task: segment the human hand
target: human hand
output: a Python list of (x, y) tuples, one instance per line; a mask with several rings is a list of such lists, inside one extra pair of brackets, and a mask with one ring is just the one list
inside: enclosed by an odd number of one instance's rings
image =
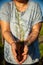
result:
[(16, 44), (14, 42), (11, 47), (12, 52), (15, 60), (19, 65), (20, 63), (17, 58), (16, 48)]
[(22, 55), (24, 47), (24, 43), (20, 41), (18, 41), (16, 45), (17, 47), (17, 51), (16, 49), (17, 54), (17, 58), (19, 61), (19, 62), (23, 59), (23, 55)]
[[(27, 58), (28, 54), (27, 56), (27, 51), (28, 49), (26, 45), (24, 47), (24, 51), (22, 55), (23, 57), (23, 58), (20, 62), (17, 58), (17, 54), (16, 51), (17, 49), (16, 44), (11, 46), (13, 47), (13, 52), (14, 58), (18, 64), (22, 64)], [(16, 43), (20, 43), (20, 40), (17, 40)], [(15, 52), (14, 50), (15, 48)], [(26, 51), (25, 52), (25, 50), (26, 50)]]
[(25, 60), (26, 62), (27, 57), (28, 59), (28, 54), (24, 54), (26, 55), (23, 55), (23, 58), (20, 62), (21, 65)]
[(26, 45), (24, 45), (24, 53), (23, 51), (22, 55), (26, 55), (28, 52), (28, 46)]
[(28, 55), (27, 52), (28, 54), (28, 48), (26, 44), (24, 47), (24, 52), (22, 53), (23, 57), (22, 61), (20, 61), (20, 65), (21, 64), (27, 59)]

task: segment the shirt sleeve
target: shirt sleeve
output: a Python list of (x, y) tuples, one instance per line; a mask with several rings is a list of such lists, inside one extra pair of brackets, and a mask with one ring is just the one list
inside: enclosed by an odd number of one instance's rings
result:
[(34, 13), (33, 18), (32, 26), (36, 24), (37, 23), (42, 22), (42, 14), (40, 6), (37, 4), (34, 9)]
[(10, 22), (10, 6), (8, 4), (4, 4), (3, 6), (2, 4), (0, 15), (0, 20), (2, 20), (6, 22)]

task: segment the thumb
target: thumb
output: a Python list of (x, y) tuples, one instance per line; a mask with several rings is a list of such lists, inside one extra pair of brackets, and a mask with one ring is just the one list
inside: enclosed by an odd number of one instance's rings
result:
[(15, 52), (14, 50), (14, 55), (17, 56), (16, 50)]
[(22, 54), (22, 55), (26, 55), (28, 53), (25, 52), (23, 53)]

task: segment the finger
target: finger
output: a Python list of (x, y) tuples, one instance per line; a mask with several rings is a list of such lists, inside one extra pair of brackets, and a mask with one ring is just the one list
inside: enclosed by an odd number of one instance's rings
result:
[(13, 55), (17, 56), (16, 50), (13, 48), (12, 47), (12, 51)]
[(14, 54), (17, 58), (17, 54), (14, 50)]
[(22, 55), (26, 55), (28, 53), (28, 49), (23, 51), (25, 52), (23, 53), (22, 54)]
[(24, 50), (28, 50), (28, 46), (26, 45), (25, 44)]
[(19, 65), (20, 63), (17, 58), (18, 57), (14, 57), (15, 60)]
[(23, 54), (22, 52), (22, 55), (26, 55), (27, 53), (28, 52), (24, 52)]
[(24, 53), (26, 51), (27, 53), (28, 49), (26, 48), (24, 48)]
[(24, 58), (23, 59), (20, 63), (21, 65), (26, 59), (26, 57)]
[(27, 59), (27, 55), (24, 55), (24, 57), (22, 61), (19, 63), (21, 64)]
[(24, 51), (26, 52), (22, 53), (22, 55), (26, 55), (28, 52), (29, 51)]
[(13, 54), (16, 58), (17, 54), (15, 50), (14, 49)]

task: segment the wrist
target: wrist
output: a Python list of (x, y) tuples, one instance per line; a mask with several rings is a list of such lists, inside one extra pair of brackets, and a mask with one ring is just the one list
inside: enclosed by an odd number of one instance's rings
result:
[(11, 46), (15, 45), (16, 42), (13, 42), (12, 41)]
[(24, 44), (28, 45), (26, 46), (30, 46), (31, 43), (28, 41)]

